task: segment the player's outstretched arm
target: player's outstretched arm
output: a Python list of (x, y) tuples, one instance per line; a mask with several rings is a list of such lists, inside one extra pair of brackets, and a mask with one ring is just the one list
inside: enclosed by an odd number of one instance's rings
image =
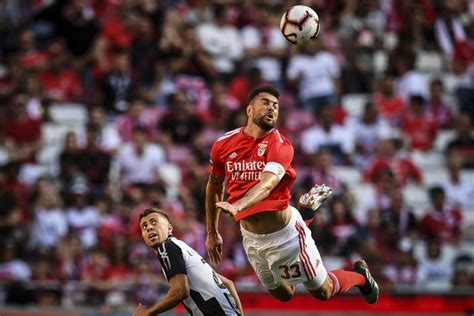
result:
[(217, 207), (222, 209), (225, 212), (230, 214), (234, 216), (239, 212), (246, 209), (267, 198), (280, 181), (280, 178), (272, 172), (263, 172), (260, 181), (249, 190), (247, 192), (241, 199), (232, 204), (225, 202), (220, 202), (216, 204)]
[(224, 192), (224, 184), (223, 186), (224, 179), (211, 174), (206, 187), (206, 231), (207, 229), (206, 247), (209, 255), (212, 262), (219, 263), (222, 258), (222, 247), (223, 241), (218, 230), (220, 210), (216, 207), (216, 203), (223, 200)]
[(156, 315), (163, 312), (167, 311), (173, 308), (179, 304), (189, 296), (189, 288), (188, 279), (185, 274), (176, 274), (169, 279), (170, 288), (164, 297), (158, 302), (151, 307), (147, 307), (141, 304), (138, 305), (133, 314), (133, 316), (149, 316)]
[(233, 282), (225, 277), (219, 274), (218, 276), (219, 276), (223, 283), (229, 291), (233, 297), (236, 303), (241, 315), (243, 316), (244, 314), (242, 306), (237, 291)]

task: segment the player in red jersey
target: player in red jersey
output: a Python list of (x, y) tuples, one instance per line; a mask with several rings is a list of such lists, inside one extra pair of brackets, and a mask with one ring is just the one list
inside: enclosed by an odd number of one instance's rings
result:
[[(248, 121), (246, 126), (226, 133), (214, 143), (211, 154), (209, 179), (206, 189), (206, 215), (207, 235), (206, 246), (211, 259), (217, 263), (221, 260), (223, 240), (218, 231), (219, 215), (221, 211), (232, 215), (236, 221), (240, 222), (244, 248), (250, 262), (262, 283), (275, 298), (282, 301), (289, 301), (294, 293), (296, 284), (303, 283), (308, 292), (316, 299), (326, 300), (338, 293), (346, 291), (354, 286), (358, 286), (366, 301), (371, 304), (376, 302), (379, 292), (378, 285), (372, 277), (365, 262), (361, 260), (354, 263), (354, 271), (335, 270), (327, 272), (322, 263), (321, 257), (308, 228), (298, 210), (289, 206), (290, 190), (297, 175), (291, 165), (294, 151), (293, 146), (275, 127), (279, 113), (278, 91), (271, 87), (263, 86), (255, 89), (250, 96), (246, 110)], [(326, 187), (315, 187), (300, 198), (300, 205), (315, 210), (319, 206)], [(229, 200), (224, 201), (224, 179)]]

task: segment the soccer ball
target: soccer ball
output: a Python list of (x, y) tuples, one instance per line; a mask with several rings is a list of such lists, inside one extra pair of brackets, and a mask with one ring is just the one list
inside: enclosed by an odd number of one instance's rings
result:
[(295, 45), (300, 45), (314, 40), (318, 35), (320, 28), (319, 18), (316, 12), (308, 6), (301, 5), (297, 5), (289, 8), (283, 15), (280, 22), (280, 28), (283, 35), (289, 42)]

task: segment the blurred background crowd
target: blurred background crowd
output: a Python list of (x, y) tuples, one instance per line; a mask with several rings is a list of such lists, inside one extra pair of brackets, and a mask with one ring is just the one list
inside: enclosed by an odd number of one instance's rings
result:
[[(111, 306), (154, 302), (166, 288), (158, 262), (142, 242), (137, 217), (146, 206), (158, 206), (172, 214), (176, 235), (205, 256), (205, 188), (210, 146), (224, 132), (246, 124), (245, 108), (249, 92), (259, 84), (271, 84), (282, 91), (279, 130), (293, 141), (298, 179), (292, 191), (294, 200), (316, 183), (329, 185), (335, 192), (310, 227), (328, 269), (342, 267), (363, 256), (385, 293), (409, 288), (423, 292), (472, 292), (474, 281), (474, 0), (325, 0), (301, 1), (318, 12), (322, 29), (316, 41), (300, 48), (289, 45), (279, 31), (279, 18), (292, 1), (274, 0), (259, 1), (141, 0), (0, 0), (0, 304), (55, 306)], [(217, 269), (243, 289), (260, 289), (259, 283), (248, 263), (241, 245), (239, 226), (225, 215), (221, 222), (225, 257)]]

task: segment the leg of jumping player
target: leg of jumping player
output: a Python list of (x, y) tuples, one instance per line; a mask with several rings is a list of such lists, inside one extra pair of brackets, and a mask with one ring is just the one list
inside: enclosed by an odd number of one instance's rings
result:
[(296, 286), (292, 285), (282, 284), (284, 285), (280, 285), (277, 289), (268, 290), (269, 292), (272, 296), (280, 301), (285, 302), (290, 301), (293, 296), (295, 291), (295, 287)]
[(310, 282), (305, 283), (305, 286), (310, 294), (315, 298), (320, 300), (325, 301), (332, 297), (338, 293), (344, 293), (353, 287), (357, 286), (361, 292), (364, 298), (370, 305), (377, 301), (379, 293), (379, 287), (371, 275), (365, 262), (361, 260), (354, 263), (354, 271), (336, 270), (330, 271), (323, 284), (318, 289), (313, 289)]

